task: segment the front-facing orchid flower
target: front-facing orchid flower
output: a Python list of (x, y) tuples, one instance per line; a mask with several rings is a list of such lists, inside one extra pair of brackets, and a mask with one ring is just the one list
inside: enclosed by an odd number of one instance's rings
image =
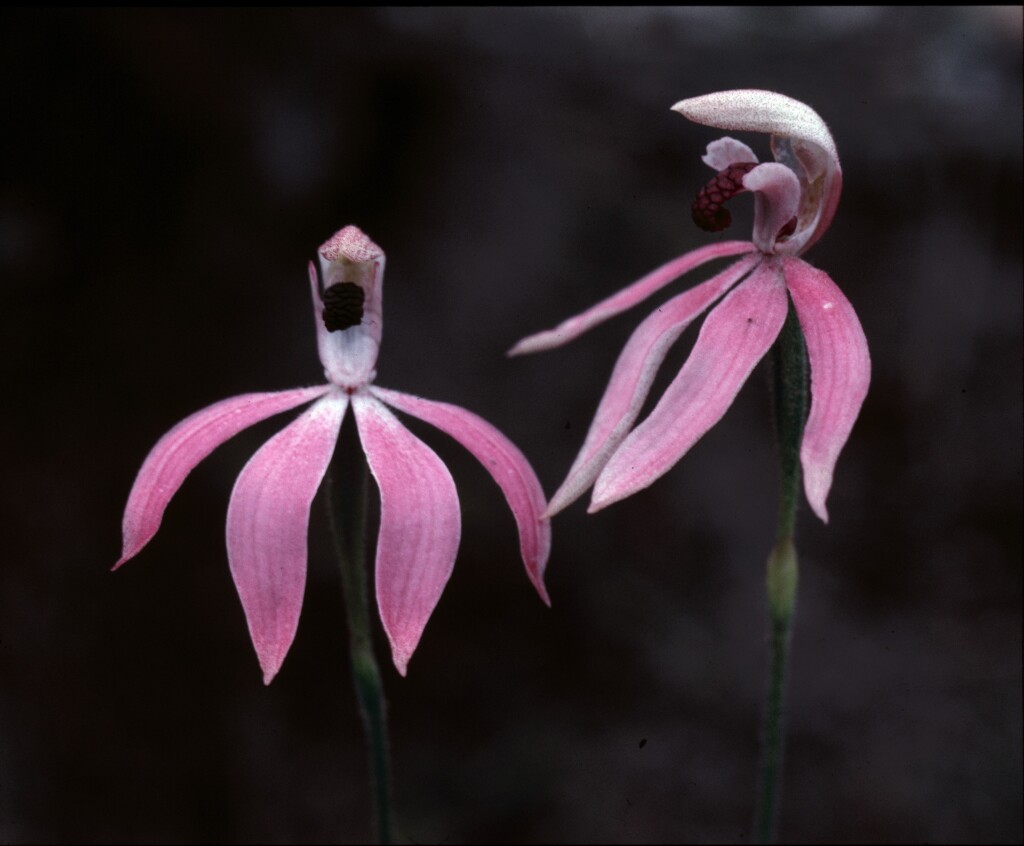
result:
[(139, 553), (157, 531), (167, 504), (193, 468), (213, 450), (240, 431), (266, 418), (316, 400), (303, 414), (263, 445), (243, 468), (233, 488), (227, 514), (226, 535), (229, 563), (266, 684), (276, 675), (295, 636), (303, 600), (307, 562), (307, 533), (311, 503), (331, 461), (345, 412), (351, 404), (361, 443), (382, 498), (375, 573), (377, 603), (396, 667), (402, 676), (452, 571), (461, 533), (459, 502), (452, 476), (436, 454), (399, 422), (388, 406), (421, 419), (449, 434), (478, 458), (500, 487), (517, 522), (521, 554), (530, 580), (544, 601), (549, 602), (542, 579), (550, 547), (550, 522), (541, 516), (546, 503), (539, 481), (523, 454), (493, 426), (465, 409), (374, 386), (375, 368), (381, 336), (384, 253), (356, 227), (348, 225), (319, 248), (322, 286), (311, 261), (309, 271), (319, 352), (328, 383), (317, 387), (231, 397), (193, 414), (165, 434), (145, 459), (129, 496), (123, 520), (123, 552), (114, 569)]
[[(724, 415), (752, 370), (779, 336), (792, 300), (805, 340), (811, 375), (811, 405), (800, 448), (805, 494), (816, 515), (827, 522), (826, 502), (837, 458), (851, 431), (869, 386), (870, 362), (865, 337), (854, 310), (829, 276), (798, 258), (829, 228), (841, 192), (841, 172), (835, 144), (823, 120), (808, 105), (774, 92), (739, 89), (683, 100), (672, 108), (692, 121), (725, 130), (769, 132), (775, 161), (761, 164), (750, 147), (728, 136), (711, 143), (703, 159), (717, 174), (699, 193), (692, 207), (694, 220), (703, 230), (720, 231), (731, 223), (725, 204), (734, 194), (750, 191), (756, 200), (752, 240), (723, 242), (688, 252), (557, 327), (521, 340), (509, 353), (514, 355), (553, 348), (572, 340), (599, 323), (635, 305), (690, 270), (715, 258), (740, 257), (716, 276), (662, 304), (639, 325), (621, 353), (582, 448), (567, 477), (550, 502), (547, 515), (558, 513), (593, 485), (591, 513), (649, 486), (669, 469)], [(633, 428), (664, 355), (691, 321), (721, 299), (705, 320), (690, 356), (648, 417)]]

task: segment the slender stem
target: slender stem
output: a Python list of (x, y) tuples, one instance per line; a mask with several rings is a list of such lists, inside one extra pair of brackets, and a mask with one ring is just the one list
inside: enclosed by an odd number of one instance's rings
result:
[(386, 707), (381, 678), (372, 643), (367, 593), (365, 534), (368, 468), (351, 415), (342, 426), (337, 449), (326, 479), (328, 495), (327, 501), (331, 527), (340, 566), (348, 627), (353, 679), (370, 751), (372, 787), (377, 837), (380, 844), (392, 844), (390, 756)]
[(807, 409), (807, 361), (804, 340), (794, 309), (791, 304), (786, 321), (773, 350), (773, 373), (774, 403), (781, 469), (780, 501), (776, 544), (768, 560), (766, 578), (769, 618), (770, 664), (754, 828), (755, 839), (761, 843), (774, 843), (775, 839), (782, 780), (784, 729), (783, 720), (787, 665), (798, 578), (798, 565), (794, 540), (796, 513), (801, 481), (799, 450)]
[(778, 525), (778, 538), (793, 537), (795, 530), (795, 518), (801, 483), (799, 452), (808, 405), (808, 369), (805, 344), (794, 308), (791, 303), (786, 320), (772, 352), (773, 376), (773, 398), (781, 471), (781, 483)]

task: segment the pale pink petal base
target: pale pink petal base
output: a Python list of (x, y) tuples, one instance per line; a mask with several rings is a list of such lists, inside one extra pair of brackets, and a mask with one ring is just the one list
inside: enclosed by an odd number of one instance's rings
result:
[(711, 260), (752, 252), (756, 249), (750, 241), (729, 241), (711, 245), (689, 252), (666, 264), (587, 310), (564, 321), (553, 329), (540, 332), (519, 341), (507, 354), (512, 355), (531, 353), (558, 347), (572, 340), (602, 322), (630, 308), (689, 271)]
[(871, 363), (865, 335), (852, 306), (828, 275), (798, 259), (785, 259), (783, 271), (805, 339), (811, 375), (811, 406), (802, 441), (801, 454), (806, 496), (813, 510), (824, 522), (828, 520), (826, 501), (831, 485), (836, 461), (851, 431), (867, 393), (870, 380)]
[(123, 548), (121, 557), (114, 566), (115, 570), (140, 552), (158, 530), (168, 503), (195, 466), (221, 444), (251, 425), (315, 399), (328, 391), (330, 386), (323, 386), (278, 392), (245, 394), (221, 401), (199, 411), (179, 423), (163, 436), (149, 453), (138, 473), (128, 499), (123, 519)]
[(744, 143), (730, 137), (724, 137), (708, 143), (706, 154), (702, 157), (702, 161), (715, 171), (720, 172), (735, 164), (744, 163), (758, 163), (759, 159), (750, 147)]
[(307, 541), (310, 507), (332, 457), (348, 399), (344, 393), (335, 392), (320, 401), (262, 446), (244, 467), (235, 484), (227, 512), (226, 537), (230, 569), (243, 606), (251, 637), (267, 684), (275, 677), (295, 636), (303, 600), (307, 563)]
[(789, 306), (780, 266), (772, 260), (766, 260), (710, 313), (704, 323), (691, 355), (647, 419), (626, 438), (597, 478), (589, 512), (594, 512), (647, 487), (666, 472), (724, 415), (754, 367), (772, 345), (782, 327)]
[(761, 257), (753, 256), (741, 259), (711, 279), (671, 299), (652, 313), (637, 327), (620, 355), (581, 450), (562, 485), (552, 498), (547, 511), (548, 517), (556, 514), (580, 497), (593, 483), (613, 453), (627, 435), (640, 411), (667, 352), (690, 323), (754, 267)]
[(370, 392), (389, 405), (439, 428), (464, 446), (486, 468), (502, 491), (517, 523), (521, 553), (528, 576), (544, 602), (551, 605), (543, 580), (543, 575), (550, 551), (551, 537), (550, 521), (542, 517), (545, 507), (545, 498), (541, 485), (528, 460), (512, 442), (487, 421), (460, 407), (377, 387), (371, 387)]
[(399, 673), (404, 676), (411, 656), (452, 572), (461, 534), (461, 517), (456, 489), (450, 474), (436, 454), (405, 428), (380, 400), (367, 393), (353, 395), (353, 406), (364, 450), (381, 494), (381, 522), (376, 555), (376, 593), (383, 626), (391, 644), (394, 663)]

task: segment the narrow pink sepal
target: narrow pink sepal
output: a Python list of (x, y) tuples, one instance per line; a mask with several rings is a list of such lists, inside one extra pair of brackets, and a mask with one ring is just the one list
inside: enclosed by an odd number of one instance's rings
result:
[(197, 412), (177, 424), (158, 441), (141, 466), (129, 496), (123, 519), (123, 547), (121, 557), (114, 566), (114, 570), (139, 553), (157, 532), (167, 505), (193, 468), (216, 448), (247, 427), (312, 400), (330, 390), (328, 385), (278, 392), (245, 394), (220, 401)]
[(706, 153), (702, 157), (702, 161), (717, 173), (735, 164), (744, 163), (758, 163), (759, 159), (750, 147), (744, 143), (730, 137), (724, 137), (708, 143)]
[(580, 452), (561, 486), (552, 498), (547, 510), (548, 517), (558, 513), (577, 499), (591, 486), (611, 456), (628, 434), (645, 401), (657, 373), (669, 349), (690, 323), (755, 266), (761, 256), (742, 258), (711, 279), (671, 299), (648, 316), (635, 330), (620, 355)]
[(394, 664), (401, 675), (405, 676), (408, 663), (451, 574), (461, 536), (461, 519), (457, 493), (450, 473), (438, 456), (403, 426), (381, 401), (366, 392), (353, 395), (353, 406), (363, 447), (381, 494), (381, 516), (376, 558), (376, 593), (383, 626), (391, 644)]
[(785, 320), (788, 304), (779, 264), (767, 259), (708, 315), (689, 358), (647, 419), (627, 437), (597, 478), (589, 511), (594, 512), (647, 487), (671, 468), (724, 415), (754, 367), (774, 342)]
[(374, 386), (369, 391), (389, 405), (439, 428), (464, 446), (489, 472), (502, 491), (517, 523), (521, 554), (528, 576), (543, 601), (550, 606), (550, 600), (544, 584), (543, 577), (550, 550), (551, 538), (550, 521), (542, 516), (545, 509), (545, 497), (541, 485), (528, 460), (511, 441), (487, 421), (460, 407)]
[(521, 340), (508, 352), (509, 356), (536, 352), (560, 346), (572, 340), (602, 322), (632, 307), (682, 275), (704, 263), (719, 258), (752, 252), (757, 248), (749, 241), (729, 241), (710, 245), (689, 252), (669, 262), (585, 311), (564, 321), (553, 329), (540, 332)]
[(307, 541), (310, 507), (332, 457), (341, 423), (348, 403), (347, 396), (336, 391), (310, 408), (266, 443), (253, 455), (236, 480), (227, 512), (226, 539), (231, 573), (240, 597), (255, 650), (267, 685), (276, 675), (295, 636), (303, 600), (307, 563)]
[(853, 307), (827, 274), (798, 259), (792, 258), (784, 260), (783, 272), (805, 338), (811, 375), (811, 406), (800, 447), (806, 496), (813, 510), (824, 522), (828, 521), (826, 502), (838, 457), (848, 438), (867, 393), (870, 381), (871, 364), (865, 335)]

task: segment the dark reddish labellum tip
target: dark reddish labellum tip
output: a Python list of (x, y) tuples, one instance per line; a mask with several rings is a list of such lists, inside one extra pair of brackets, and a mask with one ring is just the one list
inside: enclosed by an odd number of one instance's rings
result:
[(324, 309), (323, 314), (324, 325), (330, 332), (343, 330), (357, 325), (362, 322), (365, 297), (365, 291), (358, 285), (351, 282), (342, 282), (331, 286), (324, 291), (323, 296)]
[(701, 188), (691, 207), (694, 223), (704, 231), (717, 232), (728, 228), (732, 220), (730, 212), (724, 207), (724, 203), (737, 194), (745, 191), (742, 181), (743, 176), (756, 166), (757, 162), (745, 162), (731, 165), (720, 172)]

